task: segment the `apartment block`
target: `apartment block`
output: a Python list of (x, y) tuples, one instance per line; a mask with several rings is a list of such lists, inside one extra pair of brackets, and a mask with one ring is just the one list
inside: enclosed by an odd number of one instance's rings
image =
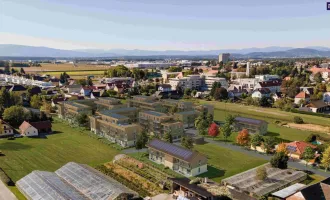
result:
[(178, 110), (183, 111), (193, 110), (193, 103), (191, 102), (187, 102), (171, 99), (165, 99), (161, 101), (161, 105), (164, 106), (168, 107), (169, 108), (176, 106), (177, 106)]
[(89, 105), (86, 104), (86, 101), (80, 100), (76, 100), (78, 101), (66, 101), (60, 102), (57, 104), (58, 110), (58, 114), (59, 118), (71, 120), (69, 119), (73, 119), (76, 116), (81, 113), (85, 113), (85, 114), (89, 115), (93, 113), (93, 107)]
[(243, 129), (247, 129), (249, 133), (250, 134), (256, 134), (265, 135), (267, 132), (268, 124), (266, 121), (242, 117), (236, 117), (234, 123), (234, 130), (236, 131), (240, 131)]
[(97, 109), (98, 110), (108, 110), (121, 108), (128, 107), (128, 105), (126, 104), (122, 104), (119, 99), (108, 97), (104, 98), (100, 98), (97, 100), (95, 102)]
[(174, 171), (188, 177), (195, 176), (207, 172), (207, 157), (195, 151), (192, 151), (176, 145), (162, 141), (162, 140), (155, 139), (147, 144), (149, 155), (149, 159), (154, 162), (168, 167)]
[(91, 131), (107, 139), (112, 142), (116, 143), (124, 147), (135, 146), (137, 134), (139, 133), (140, 127), (139, 125), (135, 123), (137, 114), (137, 108), (120, 108), (113, 110), (106, 110), (98, 112), (94, 116), (90, 116), (90, 123)]
[(171, 78), (169, 79), (169, 83), (174, 91), (175, 89), (176, 91), (177, 87), (181, 87), (184, 89), (188, 88), (189, 89), (196, 89), (198, 90), (202, 88), (203, 84), (203, 78), (198, 75), (188, 75), (187, 77), (179, 78)]
[(143, 111), (139, 113), (139, 125), (140, 123), (142, 129), (147, 130), (148, 133), (159, 136), (159, 137), (163, 137), (164, 133), (169, 132), (170, 132), (173, 138), (173, 140), (177, 140), (180, 139), (183, 133), (183, 123), (178, 121), (174, 120), (172, 115), (165, 114), (160, 112), (152, 111)]
[(192, 111), (188, 111), (178, 112), (174, 114), (174, 119), (183, 123), (183, 127), (186, 128), (194, 127), (194, 122), (196, 118), (197, 116), (198, 118), (198, 112), (194, 110), (190, 110)]
[(133, 98), (129, 100), (128, 99), (128, 103), (129, 107), (135, 107), (143, 111), (144, 110), (155, 110), (161, 106), (161, 103), (155, 98), (157, 97), (150, 96), (136, 95), (138, 96), (133, 96)]

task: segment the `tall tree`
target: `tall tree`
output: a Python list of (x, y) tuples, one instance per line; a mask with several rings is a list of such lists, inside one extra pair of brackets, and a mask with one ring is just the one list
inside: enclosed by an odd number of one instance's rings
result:
[(271, 151), (274, 147), (276, 143), (276, 139), (274, 137), (270, 136), (269, 137), (265, 137), (264, 140), (263, 144), (264, 150), (267, 152), (265, 153), (270, 153)]
[(226, 142), (227, 140), (227, 138), (231, 136), (229, 135), (231, 135), (233, 130), (230, 124), (226, 123), (221, 127), (221, 132), (223, 136), (225, 139)]
[(170, 143), (173, 143), (173, 138), (171, 133), (170, 132), (166, 132), (164, 135), (163, 140)]
[(26, 117), (26, 114), (24, 112), (23, 107), (19, 106), (12, 106), (10, 107), (5, 109), (3, 115), (3, 119), (11, 125), (15, 127), (17, 127), (22, 124), (22, 123)]
[(251, 139), (251, 145), (255, 150), (256, 148), (256, 147), (261, 145), (263, 141), (263, 137), (259, 134), (254, 134)]
[(25, 74), (25, 72), (23, 68), (20, 68), (20, 72), (21, 74)]
[(31, 97), (30, 103), (31, 107), (36, 109), (40, 109), (40, 108), (42, 104), (42, 100), (40, 96), (39, 95), (35, 95)]
[(212, 137), (213, 137), (213, 139), (219, 135), (219, 128), (217, 124), (216, 123), (212, 123), (209, 128), (208, 131), (208, 135)]
[(275, 168), (283, 169), (287, 169), (287, 165), (289, 158), (287, 154), (283, 152), (278, 152), (274, 154), (270, 161), (271, 166)]
[(306, 147), (302, 155), (302, 157), (305, 162), (305, 163), (307, 167), (308, 162), (314, 158), (315, 158), (315, 152), (313, 148), (309, 146), (307, 147)]
[(185, 136), (182, 138), (181, 145), (186, 148), (191, 150), (192, 148), (193, 150), (193, 138), (189, 136)]
[(322, 161), (321, 159), (321, 164), (325, 169), (326, 172), (330, 166), (330, 147), (329, 147), (323, 152)]

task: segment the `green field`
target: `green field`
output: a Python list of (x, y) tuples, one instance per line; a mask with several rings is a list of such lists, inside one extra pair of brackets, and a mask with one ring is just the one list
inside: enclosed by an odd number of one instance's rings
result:
[(206, 177), (210, 178), (215, 181), (219, 182), (223, 179), (263, 164), (267, 162), (266, 160), (254, 157), (249, 156), (243, 153), (242, 153), (218, 146), (217, 145), (208, 143), (209, 144), (198, 145), (194, 145), (194, 149), (202, 153), (208, 157), (208, 172), (201, 175), (202, 177)]
[(8, 174), (11, 179), (15, 182), (21, 178), (34, 170), (38, 170), (55, 171), (63, 165), (71, 161), (87, 164), (92, 166), (111, 161), (118, 151), (103, 143), (94, 138), (89, 137), (86, 132), (80, 131), (60, 122), (53, 122), (53, 128), (54, 134), (46, 136), (48, 138), (21, 138), (14, 140), (10, 140), (4, 139), (0, 140), (0, 150), (6, 155), (1, 157), (0, 158), (0, 167)]
[[(104, 73), (104, 71), (96, 70), (87, 70), (85, 71), (67, 71), (66, 73), (71, 76), (90, 75), (103, 75)], [(50, 75), (53, 76), (60, 76), (61, 73), (64, 73), (60, 71), (56, 72), (45, 72), (45, 73)]]
[[(228, 103), (209, 101), (199, 101), (199, 103), (211, 104), (215, 106), (214, 115), (214, 119), (220, 121), (224, 121), (226, 116), (230, 114), (233, 115), (237, 115), (268, 121), (268, 132), (267, 136), (273, 136), (280, 140), (285, 142), (290, 141), (304, 140), (306, 137), (312, 133), (322, 134), (322, 136), (326, 137), (330, 137), (329, 135), (311, 131), (305, 130), (300, 130), (286, 127), (275, 124), (277, 120), (284, 122), (291, 122), (294, 116), (301, 116), (305, 123), (309, 123), (330, 126), (330, 119), (322, 117), (307, 115), (293, 113), (281, 111), (277, 109), (269, 108), (264, 108), (249, 106), (245, 106), (238, 104)], [(234, 134), (228, 139), (234, 142), (237, 134)], [(220, 134), (217, 140), (223, 140)], [(257, 112), (252, 110), (259, 110)]]

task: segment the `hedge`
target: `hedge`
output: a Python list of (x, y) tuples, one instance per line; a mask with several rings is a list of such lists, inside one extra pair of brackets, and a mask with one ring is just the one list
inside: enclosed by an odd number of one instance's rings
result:
[(1, 181), (9, 186), (15, 186), (15, 184), (11, 179), (2, 169), (1, 167), (0, 170), (0, 179)]

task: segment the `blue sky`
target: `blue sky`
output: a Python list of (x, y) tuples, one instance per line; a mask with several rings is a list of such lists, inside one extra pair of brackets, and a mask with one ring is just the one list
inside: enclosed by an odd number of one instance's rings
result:
[(19, 44), (37, 46), (46, 46), (55, 48), (68, 49), (94, 48), (109, 49), (123, 48), (128, 49), (163, 50), (203, 50), (237, 48), (276, 46), (290, 46), (294, 47), (317, 46), (330, 46), (330, 11), (326, 11), (326, 0), (279, 0), (275, 1), (263, 0), (147, 0), (0, 0), (0, 44)]

